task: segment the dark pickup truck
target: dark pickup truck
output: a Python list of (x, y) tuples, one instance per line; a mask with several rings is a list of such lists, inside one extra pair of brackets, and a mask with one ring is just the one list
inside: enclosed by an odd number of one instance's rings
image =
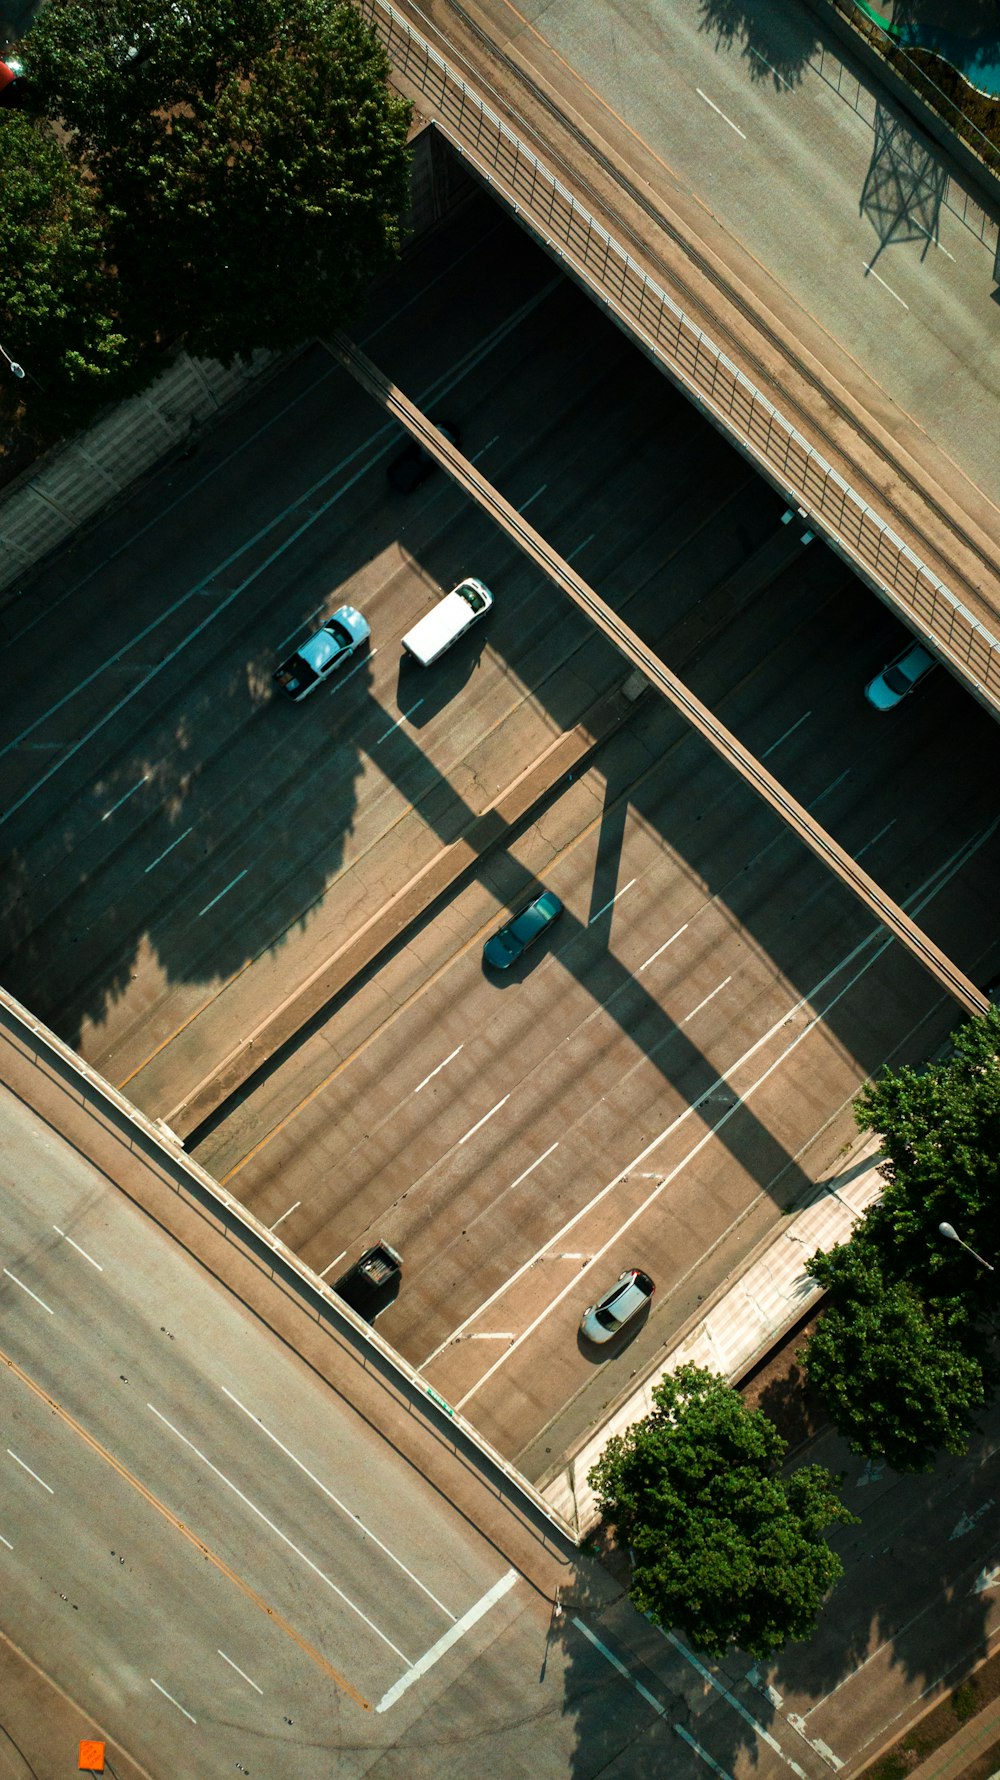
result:
[(402, 1271), (402, 1259), (389, 1244), (380, 1241), (366, 1250), (352, 1266), (334, 1282), (333, 1289), (350, 1307), (367, 1320), (372, 1321), (388, 1304), (396, 1294)]

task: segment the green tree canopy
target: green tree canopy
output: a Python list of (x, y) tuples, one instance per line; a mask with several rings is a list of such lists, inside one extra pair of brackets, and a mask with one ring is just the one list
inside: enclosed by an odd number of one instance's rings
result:
[(18, 110), (0, 113), (0, 312), (3, 346), (30, 374), (29, 380), (15, 389), (5, 386), (5, 395), (21, 394), (35, 411), (46, 406), (65, 420), (84, 417), (104, 395), (122, 393), (135, 373), (134, 361), (118, 321), (116, 284), (105, 268), (102, 218), (96, 191), (66, 155), (50, 127)]
[(803, 1467), (784, 1480), (779, 1471), (787, 1449), (775, 1426), (760, 1412), (749, 1410), (719, 1375), (687, 1365), (654, 1387), (655, 1411), (622, 1435), (612, 1437), (589, 1477), (602, 1509), (634, 1552), (630, 1599), (659, 1624), (682, 1627), (696, 1647), (721, 1658), (731, 1644), (764, 1659), (789, 1641), (810, 1636), (824, 1595), (842, 1574), (842, 1565), (822, 1536), (829, 1524), (855, 1519), (839, 1500), (835, 1478), (820, 1466)]
[[(837, 1426), (857, 1452), (884, 1457), (898, 1470), (926, 1470), (940, 1450), (962, 1453), (975, 1426), (974, 1417), (996, 1385), (994, 1337), (1000, 1271), (1000, 1010), (964, 1022), (954, 1035), (950, 1055), (923, 1068), (888, 1071), (860, 1094), (855, 1111), (860, 1128), (877, 1133), (885, 1154), (883, 1196), (857, 1224), (848, 1243), (812, 1258), (807, 1269), (830, 1293), (828, 1307), (802, 1354), (811, 1381), (821, 1391)], [(988, 1272), (963, 1248), (940, 1235), (940, 1222), (950, 1223), (975, 1251), (998, 1264), (998, 1272)]]
[(836, 1426), (855, 1450), (867, 1456), (881, 1456), (898, 1472), (930, 1469), (940, 1449), (959, 1454), (965, 1452), (975, 1413), (987, 1399), (987, 1385), (982, 1362), (966, 1345), (968, 1322), (961, 1302), (939, 1301), (928, 1305), (909, 1281), (887, 1279), (868, 1243), (852, 1241), (814, 1259), (809, 1270), (831, 1292), (831, 1300), (803, 1353), (810, 1382), (822, 1393)]
[(356, 316), (369, 280), (389, 262), (398, 247), (398, 220), (408, 198), (408, 103), (389, 93), (385, 53), (352, 6), (325, 0), (216, 0), (50, 0), (20, 47), (37, 108), (69, 129), (69, 150), (94, 182), (107, 220), (106, 253), (119, 278), (121, 311), (131, 338), (178, 345), (228, 361), (260, 348), (285, 349)]

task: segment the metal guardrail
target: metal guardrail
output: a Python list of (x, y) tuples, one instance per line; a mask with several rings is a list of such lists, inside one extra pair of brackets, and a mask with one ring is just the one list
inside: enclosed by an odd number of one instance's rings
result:
[(307, 1298), (312, 1298), (332, 1323), (345, 1325), (377, 1355), (383, 1364), (423, 1400), (442, 1432), (447, 1425), (457, 1431), (466, 1446), (475, 1450), (493, 1471), (503, 1476), (514, 1492), (567, 1543), (579, 1543), (575, 1532), (533, 1485), (421, 1376), (392, 1346), (350, 1308), (306, 1264), (193, 1159), (167, 1129), (145, 1115), (8, 992), (0, 986), (0, 1014), (21, 1033), (24, 1044), (46, 1068), (55, 1060), (81, 1083), (83, 1100), (90, 1096), (134, 1132), (140, 1143), (160, 1157), (166, 1174), (174, 1176), (177, 1189), (183, 1192), (185, 1176), (188, 1189), (203, 1193), (242, 1232), (250, 1248), (268, 1250), (284, 1275), (293, 1277)]
[(730, 437), (809, 520), (892, 603), (905, 609), (914, 627), (1000, 709), (1000, 642), (701, 329), (387, 0), (361, 0), (361, 11), (380, 38), (395, 70), (419, 92), (449, 142), (542, 242), (647, 348), (663, 369), (721, 424)]

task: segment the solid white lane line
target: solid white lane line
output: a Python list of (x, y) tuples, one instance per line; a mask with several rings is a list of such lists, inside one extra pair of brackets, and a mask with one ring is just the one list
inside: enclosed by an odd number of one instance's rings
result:
[(319, 1276), (321, 1278), (325, 1278), (326, 1274), (334, 1268), (346, 1255), (348, 1251), (344, 1250), (332, 1261), (323, 1269)]
[(301, 1200), (295, 1202), (283, 1213), (275, 1221), (269, 1228), (272, 1233), (283, 1222), (302, 1204)]
[[(509, 1289), (510, 1285), (540, 1257), (536, 1256), (500, 1286), (469, 1315), (423, 1360), (419, 1369), (423, 1371), (447, 1347), (462, 1337), (467, 1328)], [(531, 1173), (560, 1146), (556, 1141), (504, 1191), (511, 1191), (529, 1177)], [(576, 1256), (562, 1258), (585, 1258)]]
[(233, 888), (247, 875), (249, 868), (244, 868), (236, 877), (206, 905), (200, 910), (195, 918), (200, 919), (220, 902), (229, 892)]
[(465, 1044), (460, 1044), (455, 1050), (432, 1070), (412, 1092), (418, 1093), (463, 1050)]
[(643, 971), (673, 944), (675, 940), (687, 930), (689, 924), (686, 922), (639, 967), (639, 973)]
[(152, 775), (147, 772), (141, 779), (101, 816), (101, 822), (106, 821), (115, 813), (140, 789), (148, 782)]
[(666, 1716), (667, 1709), (631, 1672), (627, 1666), (577, 1617), (573, 1616), (572, 1622), (578, 1629), (612, 1666), (631, 1684), (644, 1700), (662, 1717)]
[(372, 747), (377, 747), (390, 736), (424, 704), (425, 700), (421, 698), (405, 712), (378, 738)]
[(328, 1576), (255, 1504), (178, 1429), (150, 1402), (146, 1406), (168, 1430), (173, 1434), (254, 1514), (323, 1582), (405, 1663), (410, 1660), (348, 1596), (332, 1579)]
[(404, 1674), (383, 1696), (375, 1709), (379, 1713), (386, 1711), (424, 1674), (439, 1661), (441, 1657), (507, 1593), (518, 1579), (518, 1572), (512, 1568), (416, 1662), (410, 1666)]
[(673, 1727), (676, 1734), (681, 1737), (706, 1765), (710, 1767), (721, 1780), (734, 1780), (728, 1771), (721, 1767), (696, 1739), (679, 1723), (675, 1723)]
[(103, 1272), (103, 1266), (92, 1257), (76, 1242), (57, 1226), (52, 1225), (53, 1229), (86, 1260), (97, 1270)]
[(0, 1535), (0, 1542), (10, 1550), (14, 1549), (13, 1545), (2, 1535)]
[(875, 272), (871, 263), (865, 262), (865, 272), (877, 280), (887, 291), (904, 309), (909, 310), (909, 306), (880, 276), (877, 272)]
[[(578, 1285), (581, 1277), (609, 1251), (701, 1151), (759, 1089), (895, 941), (889, 934), (823, 1009), (818, 1008), (767, 1069), (741, 1093), (736, 1095), (731, 1105), (660, 1182), (571, 1281), (546, 1306), (508, 1349), (453, 1407), (460, 1411)], [(636, 1168), (716, 1095), (720, 1088), (730, 1086), (729, 1078), (782, 1030), (795, 1015), (812, 1004), (826, 986), (864, 952), (869, 952), (884, 929), (879, 926), (853, 949), (764, 1033), (719, 1077), (694, 1102), (690, 1104), (624, 1168), (586, 1203), (547, 1243), (517, 1269), (506, 1283), (508, 1288), (561, 1240)]]
[(8, 1269), (4, 1266), (3, 1273), (50, 1315), (55, 1313), (37, 1294), (28, 1287)]
[(156, 1679), (151, 1677), (150, 1680), (152, 1685), (179, 1711), (193, 1724), (197, 1723), (196, 1718), (173, 1697)]
[(222, 1390), (229, 1400), (258, 1427), (263, 1434), (339, 1509), (358, 1527), (365, 1537), (370, 1540), (453, 1622), (457, 1617), (374, 1532), (354, 1510), (350, 1508), (297, 1457), (260, 1418), (223, 1385)]
[(698, 94), (730, 127), (746, 141), (746, 136), (744, 132), (699, 88), (696, 89)]
[(469, 461), (475, 465), (485, 454), (494, 445), (498, 442), (500, 435), (494, 435)]
[(511, 1095), (507, 1094), (458, 1141), (460, 1146), (467, 1141), (487, 1123), (506, 1103)]
[(515, 1337), (514, 1332), (474, 1332), (466, 1338), (471, 1339), (493, 1340), (512, 1341)]
[(923, 232), (935, 247), (955, 264), (955, 258), (930, 231), (923, 229), (921, 225), (917, 224), (915, 226)]
[(592, 925), (616, 903), (618, 899), (638, 881), (634, 878), (625, 885), (588, 920), (588, 927)]
[(217, 1653), (234, 1671), (256, 1691), (263, 1697), (263, 1689), (247, 1675), (221, 1648), (217, 1648)]
[(806, 1773), (783, 1749), (771, 1733), (742, 1704), (725, 1686), (687, 1647), (674, 1632), (663, 1634), (683, 1657), (727, 1702), (752, 1728), (756, 1734), (783, 1759), (799, 1780), (808, 1780)]
[(173, 841), (149, 864), (144, 869), (144, 874), (147, 874), (158, 866), (193, 830), (193, 825), (190, 825)]
[(685, 1025), (692, 1019), (720, 993), (733, 979), (731, 975), (725, 979), (688, 1014), (680, 1024)]
[(565, 560), (570, 564), (593, 540), (597, 534), (592, 532), (578, 544), (567, 556)]
[(760, 759), (765, 760), (797, 731), (812, 715), (811, 711), (807, 711), (768, 748), (761, 754)]
[(8, 1448), (7, 1451), (9, 1456), (38, 1483), (50, 1494), (54, 1495), (54, 1489), (49, 1485), (22, 1460), (12, 1449)]

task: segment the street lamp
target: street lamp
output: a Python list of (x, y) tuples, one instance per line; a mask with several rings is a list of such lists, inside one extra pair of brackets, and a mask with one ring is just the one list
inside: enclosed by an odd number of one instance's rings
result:
[(13, 360), (3, 347), (0, 345), (0, 354), (7, 362), (14, 377), (18, 379), (23, 379), (26, 375), (25, 369), (17, 362)]
[(990, 1271), (995, 1271), (994, 1265), (983, 1258), (967, 1243), (960, 1237), (952, 1225), (947, 1222), (941, 1222), (938, 1227), (940, 1234), (947, 1239), (958, 1244), (968, 1251), (977, 1261), (983, 1267)]

